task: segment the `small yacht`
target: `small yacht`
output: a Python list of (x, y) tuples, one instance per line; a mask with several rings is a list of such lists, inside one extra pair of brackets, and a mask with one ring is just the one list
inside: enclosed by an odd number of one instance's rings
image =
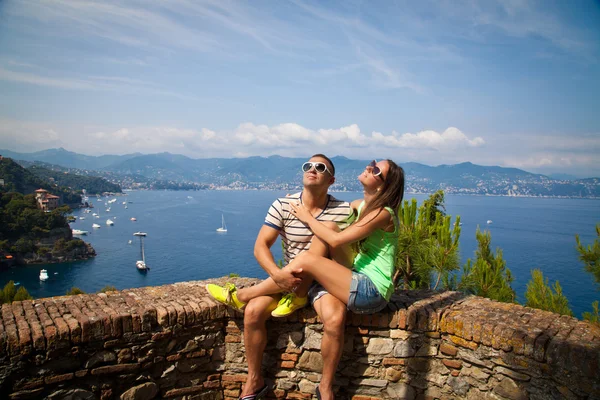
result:
[(224, 220), (224, 216), (222, 213), (222, 225), (221, 227), (216, 229), (217, 232), (221, 232), (223, 233), (227, 232), (227, 228)]
[(81, 220), (85, 220), (85, 217), (82, 216), (78, 218)]
[(43, 269), (40, 271), (39, 278), (42, 281), (46, 281), (49, 277), (46, 269)]
[(136, 221), (138, 220), (134, 217), (133, 217), (131, 218), (130, 219), (130, 220), (135, 222)]
[(486, 224), (487, 222), (487, 224), (491, 224), (494, 222), (491, 220), (487, 220)]
[(92, 228), (101, 228), (101, 225), (94, 223), (92, 226)]
[(114, 223), (111, 219), (107, 219), (106, 224), (110, 226), (114, 225)]
[(74, 229), (72, 229), (72, 234), (75, 235), (86, 235), (90, 232), (84, 230)]
[(146, 272), (150, 269), (146, 264), (145, 260), (144, 245), (144, 238), (147, 234), (144, 232), (137, 232), (132, 235), (139, 237), (140, 241), (141, 260), (136, 261), (136, 268), (141, 272)]

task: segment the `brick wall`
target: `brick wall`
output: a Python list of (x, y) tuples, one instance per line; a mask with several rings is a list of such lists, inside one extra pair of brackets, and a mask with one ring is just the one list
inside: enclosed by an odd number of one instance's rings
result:
[[(236, 399), (246, 378), (242, 316), (208, 299), (204, 287), (208, 280), (98, 294), (48, 298), (3, 305), (0, 327), (0, 397), (15, 399), (37, 398), (64, 399), (141, 399), (164, 398), (195, 399)], [(338, 399), (498, 399), (600, 399), (600, 328), (568, 317), (452, 292), (441, 293), (416, 291), (395, 294), (387, 310), (372, 316), (348, 314), (344, 351), (336, 378)], [(265, 356), (265, 376), (273, 385), (272, 398), (314, 399), (315, 386), (319, 383), (322, 360), (320, 353), (322, 327), (313, 310), (305, 309), (289, 317), (268, 322), (269, 342)], [(236, 278), (238, 285), (252, 284), (256, 280)]]

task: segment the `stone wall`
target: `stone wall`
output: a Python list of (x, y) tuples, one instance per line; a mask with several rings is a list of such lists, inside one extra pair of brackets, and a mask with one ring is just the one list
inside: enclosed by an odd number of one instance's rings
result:
[[(100, 294), (48, 298), (3, 305), (0, 327), (0, 397), (14, 399), (41, 398), (58, 399), (236, 399), (246, 378), (242, 316), (210, 300), (204, 288), (207, 280)], [(600, 328), (575, 319), (516, 305), (495, 302), (454, 292), (407, 291), (397, 293), (386, 310), (370, 317), (348, 313), (344, 352), (336, 378), (338, 399), (515, 399), (600, 399)], [(323, 328), (313, 310), (305, 309), (289, 317), (268, 322), (269, 342), (265, 356), (265, 376), (273, 385), (272, 398), (313, 399), (321, 368), (320, 343)], [(252, 284), (255, 280), (237, 278), (238, 285)]]

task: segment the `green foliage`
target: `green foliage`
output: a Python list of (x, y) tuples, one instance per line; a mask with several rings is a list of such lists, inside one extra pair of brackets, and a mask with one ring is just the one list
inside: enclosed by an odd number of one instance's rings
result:
[(121, 193), (121, 188), (119, 185), (111, 183), (104, 179), (99, 177), (79, 175), (62, 171), (55, 171), (51, 169), (45, 168), (38, 165), (33, 165), (26, 170), (46, 181), (53, 180), (57, 185), (71, 188), (73, 190), (80, 192), (85, 189), (88, 194), (98, 194), (106, 192), (117, 193)]
[(34, 298), (29, 294), (25, 288), (21, 286), (17, 291), (14, 297), (13, 301), (17, 301), (30, 300)]
[(100, 293), (104, 293), (117, 291), (116, 287), (108, 285), (106, 286), (100, 290)]
[(69, 291), (66, 292), (66, 295), (71, 296), (69, 295), (74, 295), (85, 294), (85, 292), (80, 289), (76, 287), (72, 287)]
[(399, 279), (405, 289), (431, 287), (432, 277), (436, 277), (433, 289), (437, 289), (441, 282), (448, 282), (449, 274), (459, 268), (459, 254), (460, 220), (458, 216), (453, 225), (450, 216), (445, 215), (444, 192), (438, 191), (425, 200), (419, 208), (416, 199), (405, 200), (398, 211), (400, 221), (398, 249), (396, 264), (398, 268), (394, 281)]
[(10, 280), (4, 287), (0, 292), (0, 304), (6, 303), (10, 303), (14, 301), (19, 301), (32, 299), (32, 298), (25, 288), (21, 286), (17, 291), (14, 281)]
[(241, 276), (237, 273), (230, 273), (229, 276), (231, 278), (239, 277)]
[(398, 248), (396, 260), (397, 271), (393, 281), (400, 280), (404, 289), (412, 289), (428, 287), (431, 281), (431, 257), (433, 244), (432, 231), (428, 222), (428, 218), (430, 211), (428, 208), (418, 208), (416, 199), (412, 198), (410, 202), (405, 199), (398, 212), (400, 222), (399, 231)]
[(4, 186), (0, 188), (0, 191), (9, 192), (30, 193), (39, 188), (45, 189), (54, 194), (61, 197), (63, 202), (69, 204), (79, 204), (81, 201), (81, 196), (69, 188), (59, 186), (49, 183), (48, 180), (42, 179), (19, 165), (9, 158), (0, 159), (0, 176), (2, 176), (5, 182)]
[(553, 312), (563, 315), (574, 316), (568, 304), (568, 299), (563, 295), (561, 286), (557, 280), (551, 288), (548, 278), (544, 279), (542, 271), (538, 269), (535, 269), (531, 271), (532, 273), (532, 280), (529, 281), (525, 294), (526, 302), (526, 306)]
[(459, 240), (461, 231), (460, 224), (460, 218), (458, 215), (453, 225), (451, 225), (451, 216), (444, 216), (439, 211), (436, 215), (434, 230), (434, 246), (432, 254), (432, 266), (437, 274), (437, 279), (433, 290), (437, 289), (441, 279), (445, 282), (448, 282), (448, 278), (451, 272), (459, 269)]
[(439, 212), (444, 217), (446, 216), (445, 202), (445, 195), (443, 190), (439, 190), (434, 193), (427, 199), (424, 201), (423, 206), (424, 208), (429, 210), (428, 221), (431, 225), (436, 219)]
[(507, 267), (502, 255), (502, 250), (498, 248), (495, 255), (490, 249), (491, 241), (491, 235), (489, 231), (481, 232), (479, 227), (476, 232), (476, 236), (478, 243), (478, 248), (476, 251), (476, 258), (474, 262), (469, 258), (463, 269), (463, 273), (458, 288), (464, 292), (504, 302), (515, 302), (515, 292), (510, 285), (513, 280), (511, 272)]
[(597, 236), (593, 243), (585, 247), (581, 244), (580, 240), (579, 235), (574, 236), (576, 237), (577, 249), (580, 254), (579, 259), (584, 263), (584, 267), (587, 272), (592, 274), (596, 283), (596, 284), (600, 285), (600, 224), (596, 224), (596, 230)]
[[(597, 285), (600, 285), (600, 224), (596, 224), (596, 230), (597, 236), (593, 243), (585, 247), (581, 244), (579, 235), (576, 236), (577, 249), (580, 255), (579, 258), (584, 264), (585, 270), (592, 275)], [(600, 325), (599, 301), (594, 301), (592, 304), (592, 312), (583, 312), (583, 318), (595, 324)]]
[(583, 319), (595, 324), (600, 325), (600, 318), (599, 301), (595, 301), (592, 303), (592, 307), (593, 311), (591, 312), (584, 312), (583, 315)]
[(17, 291), (15, 286), (14, 281), (10, 280), (4, 287), (0, 293), (0, 299), (1, 303), (11, 303), (16, 295), (16, 291)]

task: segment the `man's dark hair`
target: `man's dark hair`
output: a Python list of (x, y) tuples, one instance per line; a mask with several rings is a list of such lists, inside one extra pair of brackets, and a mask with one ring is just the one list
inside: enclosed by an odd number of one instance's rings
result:
[(311, 158), (318, 157), (325, 159), (331, 168), (330, 167), (331, 175), (334, 176), (335, 176), (335, 167), (333, 163), (330, 158), (329, 158), (323, 154), (318, 153), (320, 154), (315, 154), (311, 156)]

